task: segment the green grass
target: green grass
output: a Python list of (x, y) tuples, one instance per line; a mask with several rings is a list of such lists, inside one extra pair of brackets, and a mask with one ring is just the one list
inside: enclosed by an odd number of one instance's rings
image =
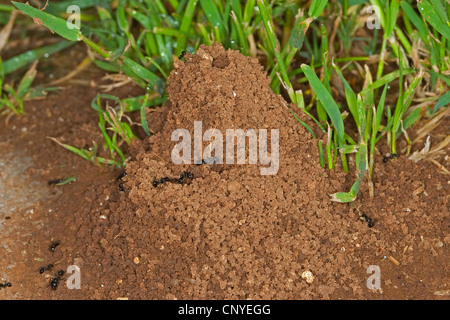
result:
[[(145, 95), (121, 100), (111, 95), (98, 95), (91, 104), (99, 116), (99, 127), (104, 139), (103, 150), (110, 154), (108, 159), (97, 156), (98, 146), (79, 150), (67, 145), (63, 146), (95, 164), (126, 165), (121, 145), (130, 143), (136, 136), (127, 117), (128, 112), (139, 112), (141, 119), (139, 124), (147, 135), (152, 135), (146, 119), (146, 110), (163, 104), (166, 100), (165, 85), (174, 61), (184, 51), (194, 53), (201, 44), (221, 43), (226, 47), (260, 59), (270, 77), (272, 91), (282, 94), (315, 122), (325, 135), (324, 140), (318, 140), (321, 166), (333, 170), (339, 162), (344, 171), (355, 174), (355, 181), (350, 191), (332, 194), (333, 201), (348, 202), (355, 200), (361, 184), (366, 177), (373, 196), (372, 176), (378, 145), (382, 139), (388, 144), (391, 153), (398, 153), (397, 140), (403, 136), (410, 143), (405, 131), (423, 117), (431, 117), (449, 104), (450, 43), (449, 2), (440, 0), (348, 0), (326, 1), (212, 0), (119, 0), (113, 10), (109, 0), (84, 0), (76, 3), (82, 8), (81, 28), (67, 29), (65, 9), (71, 2), (51, 3), (44, 12), (25, 4), (12, 3), (28, 16), (39, 19), (50, 30), (64, 39), (58, 43), (28, 51), (0, 63), (1, 108), (8, 109), (18, 114), (23, 113), (23, 100), (40, 90), (32, 88), (32, 74), (28, 73), (15, 89), (5, 78), (11, 74), (23, 72), (31, 63), (80, 41), (84, 42), (95, 57), (95, 66), (113, 73), (123, 72), (146, 91)], [(368, 5), (377, 6), (375, 13), (381, 28), (369, 30), (360, 14)], [(0, 21), (8, 20), (13, 6), (0, 6)], [(316, 138), (311, 128), (299, 119), (289, 106), (288, 112)], [(416, 100), (419, 94), (430, 102), (420, 107)], [(336, 80), (341, 82), (344, 95), (337, 95)], [(34, 23), (31, 19), (22, 18), (16, 24)], [(349, 168), (349, 155), (354, 159), (355, 168)]]
[[(37, 72), (36, 69), (37, 61), (35, 61), (28, 71), (27, 71), (18, 84), (17, 89), (8, 84), (4, 84), (4, 67), (0, 57), (0, 112), (2, 108), (7, 108), (1, 113), (5, 113), (5, 111), (10, 111), (17, 115), (21, 115), (24, 110), (23, 103), (25, 99), (29, 96), (30, 92), (30, 88), (35, 78)], [(3, 87), (4, 93), (2, 90)]]
[(61, 180), (60, 182), (56, 183), (55, 184), (55, 185), (60, 186), (64, 185), (69, 184), (76, 181), (76, 177), (72, 177), (74, 176), (70, 177), (66, 177), (62, 179)]

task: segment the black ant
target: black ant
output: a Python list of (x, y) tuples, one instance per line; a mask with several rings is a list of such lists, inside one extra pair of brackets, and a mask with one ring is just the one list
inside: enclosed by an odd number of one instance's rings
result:
[(47, 266), (43, 267), (40, 269), (40, 273), (43, 274), (45, 271), (50, 270), (54, 267), (52, 266), (54, 265), (50, 264)]
[(175, 178), (171, 179), (167, 177), (165, 177), (160, 180), (154, 180), (153, 182), (153, 186), (156, 187), (160, 184), (167, 182), (169, 182), (169, 181), (174, 183), (183, 184), (185, 180), (185, 178), (193, 179), (194, 177), (194, 176), (193, 172), (184, 171), (180, 176), (180, 178)]
[(117, 177), (117, 181), (121, 180), (121, 179), (127, 175), (127, 173), (128, 172), (124, 171)]
[(50, 247), (50, 251), (54, 252), (56, 248), (60, 243), (59, 241), (56, 241), (52, 243)]
[(50, 281), (50, 285), (53, 290), (56, 290), (60, 281), (61, 281), (61, 277), (66, 273), (62, 270), (61, 270), (59, 271), (58, 272), (58, 276), (57, 276)]
[(61, 280), (60, 277), (56, 277), (52, 279), (50, 283), (51, 288), (54, 290), (56, 290), (60, 280)]
[(396, 154), (392, 154), (383, 158), (383, 162), (385, 163), (390, 160), (396, 158), (397, 156)]
[(371, 228), (374, 226), (374, 223), (372, 219), (365, 214), (363, 213), (361, 214), (360, 215), (360, 220), (364, 221), (368, 223), (368, 227)]
[(180, 56), (178, 58), (180, 61), (183, 57), (184, 59), (184, 56), (188, 53), (186, 51), (182, 51)]
[[(126, 176), (127, 172), (125, 171), (123, 171), (117, 178), (116, 180), (119, 181), (121, 181), (122, 178)], [(123, 184), (124, 183), (119, 183), (118, 187), (119, 191), (124, 191)]]
[(13, 285), (9, 282), (7, 282), (3, 284), (0, 283), (0, 289), (3, 288), (10, 287)]
[(156, 178), (153, 182), (153, 186), (156, 187), (160, 184), (162, 184), (162, 183), (170, 181), (171, 180), (167, 177), (165, 177), (159, 180), (156, 180)]
[(193, 179), (194, 178), (194, 174), (192, 172), (188, 172), (186, 171), (181, 174), (179, 179), (174, 179), (175, 184), (176, 183), (183, 184), (185, 178)]
[[(181, 173), (180, 178), (175, 178), (171, 179), (167, 177), (161, 178), (163, 179), (157, 180), (155, 179), (153, 182), (153, 186), (156, 187), (161, 184), (169, 181), (173, 183), (183, 184), (186, 178), (190, 179), (194, 179), (194, 172), (196, 168), (195, 168), (191, 171), (185, 171)], [(203, 158), (201, 163), (196, 163), (196, 165), (211, 164), (218, 159), (214, 157), (206, 160), (204, 159)]]

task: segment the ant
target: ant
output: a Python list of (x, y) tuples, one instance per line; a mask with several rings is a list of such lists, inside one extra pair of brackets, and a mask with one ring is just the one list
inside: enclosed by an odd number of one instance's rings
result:
[(374, 226), (374, 223), (372, 219), (365, 214), (363, 213), (361, 214), (360, 215), (360, 220), (364, 221), (368, 223), (368, 227), (371, 228)]
[(185, 180), (185, 178), (193, 179), (194, 177), (194, 176), (193, 172), (184, 171), (180, 176), (180, 178), (175, 178), (171, 179), (167, 177), (165, 177), (159, 180), (154, 180), (153, 182), (153, 186), (156, 187), (160, 184), (167, 182), (169, 182), (169, 181), (174, 183), (183, 184)]
[(390, 160), (396, 158), (397, 156), (396, 154), (392, 154), (383, 158), (383, 162), (385, 163)]
[(174, 179), (175, 184), (176, 183), (183, 184), (185, 178), (193, 179), (194, 178), (194, 174), (192, 172), (188, 172), (186, 171), (181, 174), (179, 179)]
[(60, 280), (60, 278), (58, 277), (54, 278), (53, 278), (50, 283), (51, 288), (54, 290), (56, 290)]
[(45, 271), (50, 270), (54, 267), (53, 266), (52, 264), (48, 264), (50, 265), (41, 268), (40, 270), (40, 274), (43, 274)]
[[(186, 178), (190, 179), (194, 179), (194, 173), (193, 173), (196, 169), (195, 167), (194, 169), (190, 171), (191, 172), (187, 171), (182, 172), (179, 178), (175, 178), (171, 179), (167, 177), (161, 178), (163, 179), (157, 180), (155, 179), (152, 184), (155, 188), (159, 185), (161, 184), (169, 181), (173, 183), (183, 184)], [(207, 164), (209, 165), (215, 163), (213, 162), (217, 162), (217, 157), (213, 157), (205, 160), (203, 158), (201, 163), (196, 163), (196, 165), (200, 165)]]
[(61, 277), (66, 273), (62, 270), (61, 270), (59, 271), (58, 272), (58, 276), (57, 276), (50, 281), (50, 285), (53, 290), (56, 290), (60, 281), (61, 281)]
[[(121, 181), (122, 178), (127, 175), (127, 172), (124, 170), (117, 178), (116, 180), (119, 181)], [(118, 187), (119, 191), (124, 191), (123, 184), (124, 183), (119, 183)]]
[(165, 177), (159, 180), (156, 180), (156, 178), (153, 182), (153, 186), (156, 187), (160, 184), (162, 184), (162, 183), (170, 181), (171, 180), (167, 177)]
[(359, 219), (368, 223), (368, 227), (371, 228), (374, 226), (374, 221), (364, 213), (361, 213), (359, 209), (357, 207), (356, 210), (357, 210), (359, 215)]
[(10, 287), (13, 285), (9, 282), (7, 282), (3, 284), (0, 283), (0, 289), (3, 288)]
[(184, 59), (184, 56), (188, 53), (186, 51), (182, 51), (180, 56), (178, 58), (180, 61), (183, 57)]
[(123, 171), (117, 178), (116, 180), (119, 181), (120, 180), (127, 175), (127, 172), (125, 171)]
[(59, 241), (56, 241), (52, 243), (50, 247), (50, 251), (54, 252), (56, 248), (60, 243)]

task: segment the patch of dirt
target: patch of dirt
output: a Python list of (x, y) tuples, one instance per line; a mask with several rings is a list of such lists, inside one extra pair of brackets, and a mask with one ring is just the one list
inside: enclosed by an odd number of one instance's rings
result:
[[(321, 168), (318, 162), (317, 141), (289, 114), (287, 102), (270, 90), (268, 77), (257, 61), (216, 45), (202, 48), (194, 55), (186, 55), (186, 62), (177, 61), (169, 80), (169, 101), (162, 112), (149, 112), (148, 119), (159, 131), (151, 137), (138, 141), (131, 147), (125, 176), (117, 181), (121, 171), (95, 167), (49, 140), (47, 136), (57, 137), (68, 143), (82, 146), (94, 137), (100, 142), (95, 113), (89, 105), (96, 92), (95, 88), (74, 87), (43, 101), (27, 103), (25, 116), (13, 119), (8, 127), (0, 126), (0, 134), (16, 152), (20, 150), (33, 159), (37, 181), (53, 196), (36, 204), (34, 214), (41, 222), (37, 228), (21, 212), (4, 223), (4, 227), (22, 227), (22, 241), (0, 261), (0, 278), (13, 282), (13, 287), (0, 290), (0, 298), (83, 299), (246, 299), (448, 299), (449, 283), (447, 258), (449, 245), (448, 203), (449, 187), (448, 176), (441, 175), (433, 164), (423, 161), (416, 164), (403, 157), (385, 163), (378, 156), (374, 171), (375, 198), (370, 198), (364, 182), (357, 201), (350, 205), (330, 202), (329, 193), (349, 190), (353, 177)], [(257, 164), (191, 164), (175, 165), (170, 156), (177, 142), (170, 138), (175, 129), (185, 129), (193, 135), (194, 121), (202, 120), (203, 130), (216, 129), (225, 135), (226, 129), (267, 129), (271, 139), (270, 129), (279, 129), (279, 169), (276, 175), (261, 175), (260, 157)], [(70, 290), (63, 285), (54, 291), (48, 286), (52, 273), (39, 274), (39, 267), (56, 262), (59, 270), (77, 264), (81, 271), (81, 290)], [(381, 290), (368, 290), (366, 283), (368, 278), (367, 267), (377, 265), (381, 272)], [(75, 175), (77, 182), (64, 186), (47, 186), (46, 180)], [(193, 178), (184, 178), (182, 184), (170, 181), (154, 186), (152, 182), (166, 177), (178, 179), (183, 172), (193, 173)], [(136, 89), (129, 87), (113, 93), (122, 97), (136, 95)], [(48, 247), (54, 239), (62, 242), (53, 254)], [(360, 218), (363, 213), (373, 221), (372, 228)], [(309, 284), (304, 276), (309, 270), (315, 278)], [(25, 125), (26, 135), (17, 134)], [(123, 183), (124, 191), (119, 191), (118, 183)]]

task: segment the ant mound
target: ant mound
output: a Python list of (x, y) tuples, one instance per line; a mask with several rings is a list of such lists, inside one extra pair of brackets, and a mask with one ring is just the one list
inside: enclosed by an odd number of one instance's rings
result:
[[(344, 176), (336, 173), (333, 179), (320, 167), (317, 142), (290, 112), (288, 104), (270, 90), (270, 80), (257, 60), (244, 56), (237, 51), (227, 50), (218, 45), (201, 46), (195, 55), (186, 54), (184, 61), (177, 61), (169, 79), (169, 100), (165, 122), (160, 131), (134, 150), (134, 156), (127, 166), (127, 175), (123, 179), (124, 196), (119, 209), (110, 213), (111, 228), (104, 242), (114, 248), (115, 264), (136, 265), (136, 273), (132, 280), (139, 283), (139, 288), (129, 289), (127, 293), (139, 298), (156, 299), (293, 299), (312, 297), (311, 283), (326, 284), (326, 290), (360, 288), (358, 281), (344, 273), (351, 274), (352, 259), (342, 251), (343, 243), (351, 241), (352, 227), (342, 205), (330, 202), (329, 194), (343, 189)], [(231, 129), (255, 133), (258, 143), (247, 143), (244, 160), (238, 164), (236, 159), (231, 163), (227, 161), (228, 133)], [(183, 141), (188, 141), (189, 149), (174, 153), (179, 157), (187, 155), (188, 163), (175, 164), (173, 158), (174, 150), (181, 140), (177, 130), (183, 130)], [(195, 149), (201, 147), (204, 162), (194, 163)], [(211, 147), (213, 141), (206, 139), (208, 129), (213, 129), (216, 149)], [(267, 142), (268, 153), (259, 153), (260, 146)], [(123, 284), (112, 288), (117, 294), (123, 293)], [(208, 148), (215, 151), (208, 154)], [(221, 155), (224, 163), (218, 161)]]

